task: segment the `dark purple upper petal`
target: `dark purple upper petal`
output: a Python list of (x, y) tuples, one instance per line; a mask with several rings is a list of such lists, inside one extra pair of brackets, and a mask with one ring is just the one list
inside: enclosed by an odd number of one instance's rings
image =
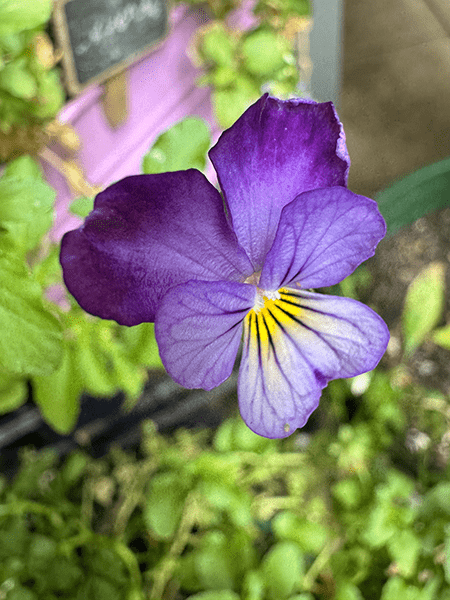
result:
[(331, 103), (317, 103), (298, 99), (283, 101), (264, 95), (241, 116), (231, 128), (225, 131), (210, 152), (210, 157), (218, 174), (219, 180), (231, 218), (233, 227), (241, 246), (245, 249), (256, 271), (260, 270), (267, 252), (272, 244), (278, 224), (282, 208), (304, 191), (332, 186), (346, 186), (349, 161), (345, 143), (344, 132)]
[(166, 369), (176, 382), (188, 388), (201, 388), (209, 390), (223, 382), (231, 374), (241, 339), (243, 320), (255, 302), (256, 290), (255, 286), (227, 281), (190, 281), (172, 288), (165, 295), (157, 312), (155, 324), (155, 333), (159, 348), (161, 358)]
[(253, 272), (250, 263), (226, 220), (221, 195), (198, 170), (185, 171), (128, 177), (111, 186), (97, 196), (93, 210), (79, 229), (67, 233), (63, 238), (61, 246), (61, 260), (65, 283), (69, 291), (86, 311), (106, 319), (113, 319), (121, 324), (130, 326), (153, 321), (161, 299), (169, 288), (192, 279), (213, 280), (241, 280)]
[(303, 288), (312, 288), (330, 286), (339, 282), (353, 272), (356, 267), (374, 254), (376, 246), (385, 234), (386, 226), (375, 201), (355, 194), (344, 187), (333, 187), (305, 192), (288, 205), (283, 208), (278, 228), (274, 242), (266, 257), (259, 284), (262, 289), (273, 290), (296, 283)]

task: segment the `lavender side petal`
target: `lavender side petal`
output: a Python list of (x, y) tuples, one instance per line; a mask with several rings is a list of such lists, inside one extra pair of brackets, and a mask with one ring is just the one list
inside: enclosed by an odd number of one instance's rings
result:
[(250, 285), (224, 281), (207, 282), (203, 281), (190, 281), (173, 288), (165, 295), (157, 312), (155, 323), (155, 333), (159, 348), (161, 358), (166, 369), (176, 382), (188, 388), (201, 388), (209, 390), (223, 382), (231, 374), (241, 339), (243, 320), (255, 302), (256, 288)]
[(374, 255), (376, 246), (385, 235), (386, 226), (375, 201), (355, 194), (344, 187), (333, 187), (306, 192), (300, 195), (283, 209), (274, 242), (266, 257), (259, 284), (262, 289), (273, 290), (296, 283), (303, 288), (313, 288), (330, 286), (339, 282), (354, 271), (357, 266)]

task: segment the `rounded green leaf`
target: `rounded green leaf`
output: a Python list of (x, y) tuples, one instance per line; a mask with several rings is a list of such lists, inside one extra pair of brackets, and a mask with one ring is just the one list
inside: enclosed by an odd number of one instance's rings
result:
[(283, 541), (275, 544), (263, 558), (262, 569), (270, 600), (279, 600), (287, 598), (295, 592), (301, 583), (304, 573), (304, 558), (302, 552), (297, 544), (289, 541)]
[(21, 59), (18, 59), (5, 65), (5, 66), (0, 72), (0, 87), (7, 91), (9, 93), (18, 98), (29, 100), (37, 95), (37, 83), (35, 77), (29, 72), (25, 61)]
[(287, 40), (280, 35), (273, 31), (267, 30), (257, 31), (249, 35), (242, 44), (242, 52), (245, 68), (254, 75), (262, 77), (267, 77), (283, 66), (284, 62), (283, 56), (289, 51), (289, 45)]
[(236, 583), (235, 578), (236, 570), (233, 564), (226, 535), (220, 531), (210, 531), (202, 538), (202, 547), (196, 552), (194, 557), (195, 567), (199, 581), (202, 587), (208, 589), (222, 590), (234, 588)]
[(193, 168), (203, 170), (206, 163), (206, 154), (210, 146), (210, 135), (208, 125), (200, 118), (187, 117), (160, 135), (144, 157), (142, 165), (143, 173), (148, 174), (182, 170)]
[(186, 487), (180, 479), (179, 475), (173, 471), (169, 473), (161, 473), (154, 476), (151, 481), (144, 516), (145, 521), (153, 537), (157, 539), (167, 540), (172, 538), (175, 533), (181, 517), (187, 493)]

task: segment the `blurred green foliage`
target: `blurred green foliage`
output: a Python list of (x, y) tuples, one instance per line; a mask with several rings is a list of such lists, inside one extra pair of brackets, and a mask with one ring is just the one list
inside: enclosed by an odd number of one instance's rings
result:
[[(332, 381), (324, 392), (318, 412), (321, 427), (312, 434), (299, 430), (284, 441), (261, 438), (248, 429), (239, 416), (226, 420), (215, 432), (178, 430), (171, 436), (160, 435), (150, 421), (143, 424), (143, 441), (139, 454), (116, 450), (96, 461), (80, 450), (71, 454), (61, 463), (53, 451), (22, 450), (22, 466), (12, 482), (0, 479), (0, 591), (6, 599), (68, 600), (125, 598), (132, 600), (373, 600), (450, 600), (450, 482), (449, 451), (450, 411), (447, 397), (441, 392), (420, 387), (409, 372), (408, 334), (418, 341), (417, 333), (405, 328), (398, 360), (385, 368), (347, 380)], [(429, 267), (410, 284), (401, 321), (408, 321), (409, 310), (421, 324), (426, 307), (416, 289), (427, 278), (429, 294), (442, 294), (442, 277), (430, 277)], [(359, 268), (344, 285), (345, 291), (353, 290), (355, 296), (371, 283), (367, 270)], [(437, 329), (420, 327), (419, 345), (443, 336), (449, 325)], [(93, 321), (91, 327), (101, 327), (103, 322)]]
[[(0, 589), (6, 598), (69, 599), (96, 598), (231, 600), (318, 600), (334, 599), (397, 600), (401, 598), (429, 600), (450, 598), (450, 572), (447, 553), (450, 546), (450, 474), (447, 443), (450, 415), (446, 398), (399, 377), (399, 365), (389, 371), (374, 370), (365, 381), (356, 379), (331, 382), (321, 402), (323, 426), (312, 435), (300, 431), (285, 440), (269, 440), (253, 434), (238, 417), (225, 421), (215, 432), (178, 430), (170, 437), (159, 435), (150, 421), (144, 424), (140, 455), (117, 450), (97, 461), (80, 451), (71, 454), (60, 466), (56, 453), (23, 450), (21, 469), (12, 482), (0, 481)], [(348, 402), (356, 404), (356, 412), (349, 419)]]
[(224, 128), (231, 126), (242, 113), (264, 92), (268, 92), (277, 97), (284, 98), (302, 95), (299, 79), (300, 75), (297, 63), (296, 32), (306, 24), (305, 18), (311, 15), (310, 3), (306, 0), (292, 0), (288, 2), (261, 0), (254, 5), (252, 14), (254, 22), (251, 27), (242, 31), (227, 24), (225, 17), (233, 8), (238, 8), (239, 3), (210, 0), (209, 5), (213, 13), (219, 17), (202, 28), (196, 36), (191, 51), (195, 61), (206, 73), (199, 79), (199, 85), (210, 85), (215, 115), (220, 126)]
[(44, 125), (55, 116), (64, 103), (65, 95), (60, 79), (59, 71), (55, 67), (57, 60), (52, 43), (45, 30), (51, 14), (52, 4), (51, 0), (1, 0), (0, 5), (0, 160), (6, 160), (26, 152), (36, 152), (45, 142)]

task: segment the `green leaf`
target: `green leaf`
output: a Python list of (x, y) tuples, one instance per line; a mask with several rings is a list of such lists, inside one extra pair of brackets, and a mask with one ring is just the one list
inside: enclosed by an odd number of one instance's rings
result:
[(394, 577), (389, 579), (383, 587), (381, 596), (381, 600), (421, 600), (421, 590), (415, 586), (409, 585), (400, 577)]
[(442, 208), (450, 206), (450, 157), (441, 161), (425, 167), (407, 176), (383, 191), (376, 198), (381, 212), (386, 221), (388, 235), (395, 233), (398, 229), (415, 221), (421, 217)]
[(399, 573), (406, 578), (410, 578), (414, 575), (421, 548), (421, 541), (411, 530), (405, 529), (390, 539), (388, 543), (388, 548), (391, 558), (396, 563)]
[(60, 72), (55, 69), (49, 71), (45, 71), (40, 74), (38, 81), (38, 91), (37, 102), (28, 103), (27, 110), (40, 119), (48, 119), (53, 118), (63, 105), (65, 100), (65, 96), (59, 73)]
[(302, 518), (294, 513), (289, 511), (284, 511), (277, 514), (274, 518), (272, 524), (273, 531), (278, 539), (296, 542), (304, 551), (316, 554), (318, 554), (325, 544), (328, 537), (327, 529), (321, 524)]
[(192, 596), (188, 596), (187, 600), (240, 600), (240, 597), (234, 592), (230, 590), (217, 590), (211, 591), (201, 592)]
[(443, 565), (444, 569), (444, 573), (446, 582), (450, 585), (450, 527), (448, 524), (445, 528), (445, 560)]
[(186, 487), (178, 473), (172, 472), (168, 473), (159, 473), (152, 478), (144, 516), (145, 521), (153, 536), (157, 539), (168, 540), (172, 538), (176, 530), (181, 517), (187, 493)]
[(404, 338), (404, 348), (407, 355), (411, 354), (424, 340), (427, 335), (433, 330), (441, 318), (445, 300), (445, 267), (443, 263), (436, 262), (430, 264), (423, 270), (419, 274), (410, 285), (407, 292), (402, 317), (402, 326)]
[(1, 35), (34, 28), (48, 21), (50, 18), (52, 7), (52, 0), (0, 0), (0, 35)]
[(28, 387), (25, 379), (9, 375), (0, 375), (0, 415), (7, 413), (16, 409), (26, 402), (28, 397)]
[(244, 598), (247, 600), (263, 600), (265, 593), (265, 589), (264, 578), (259, 570), (250, 570), (245, 573), (242, 586), (244, 594)]
[(384, 504), (378, 504), (370, 512), (362, 538), (371, 548), (380, 548), (393, 536), (397, 533), (398, 529), (396, 525), (391, 518), (390, 507)]
[(15, 252), (23, 256), (30, 250), (36, 247), (42, 237), (52, 226), (54, 213), (53, 209), (56, 192), (42, 179), (42, 175), (37, 164), (29, 157), (23, 156), (9, 164), (0, 180), (0, 220), (2, 227), (3, 243), (15, 248)]
[(272, 600), (280, 600), (289, 597), (299, 586), (304, 575), (304, 560), (303, 555), (298, 545), (292, 542), (285, 541), (274, 544), (263, 558), (261, 569), (264, 575), (266, 585), (268, 592), (268, 597)]
[(66, 434), (72, 430), (76, 423), (80, 409), (79, 400), (82, 389), (82, 384), (80, 380), (74, 352), (67, 346), (65, 350), (61, 366), (53, 374), (46, 376), (38, 376), (33, 378), (33, 398), (40, 409), (43, 417), (49, 425), (59, 433)]
[(450, 350), (450, 323), (443, 327), (435, 330), (432, 335), (432, 339), (434, 343), (446, 349)]
[(84, 313), (76, 309), (67, 314), (67, 322), (76, 340), (73, 350), (78, 371), (83, 386), (88, 392), (97, 396), (111, 396), (117, 389), (112, 368), (107, 364), (111, 362), (109, 357), (99, 348), (97, 339), (102, 328), (97, 327), (98, 322), (93, 320)]
[(124, 327), (120, 328), (128, 354), (130, 359), (137, 364), (144, 365), (149, 368), (163, 368), (159, 353), (158, 346), (154, 334), (154, 323), (143, 323), (132, 327)]
[(194, 168), (203, 170), (206, 163), (206, 154), (210, 146), (210, 135), (208, 126), (203, 120), (189, 116), (173, 126), (158, 137), (148, 153), (144, 156), (142, 166), (143, 173), (148, 174), (189, 169)]
[(70, 212), (75, 215), (83, 218), (87, 217), (92, 210), (94, 205), (94, 199), (87, 197), (79, 197), (72, 202), (69, 208)]
[(228, 88), (215, 90), (212, 96), (215, 114), (221, 127), (226, 128), (230, 127), (253, 102), (256, 101), (261, 92), (251, 79), (240, 76), (235, 78), (233, 85)]
[(42, 179), (42, 171), (37, 161), (28, 155), (23, 155), (7, 164), (4, 172), (4, 176), (21, 179)]
[(227, 536), (222, 531), (214, 530), (206, 533), (203, 537), (202, 542), (202, 546), (196, 553), (194, 558), (196, 570), (199, 578), (200, 583), (203, 588), (220, 590), (233, 589), (236, 583), (235, 578), (235, 571), (230, 554)]
[(341, 583), (337, 586), (336, 595), (334, 596), (334, 600), (364, 600), (364, 599), (358, 587), (352, 583), (346, 581)]
[(0, 87), (17, 98), (29, 100), (33, 98), (37, 95), (37, 83), (35, 78), (28, 69), (26, 60), (21, 58), (6, 64), (2, 70), (0, 70)]
[(215, 21), (205, 29), (202, 35), (199, 51), (202, 57), (207, 63), (214, 63), (223, 66), (232, 66), (234, 62), (236, 53), (235, 46), (235, 42), (231, 34), (222, 23)]
[(61, 325), (53, 315), (44, 308), (42, 297), (42, 290), (38, 283), (28, 273), (24, 264), (11, 255), (0, 256), (0, 357), (1, 365), (9, 371), (19, 374), (40, 375), (48, 374), (55, 370), (61, 362), (63, 351)]
[(124, 600), (124, 594), (122, 590), (104, 578), (97, 576), (89, 576), (81, 585), (78, 589), (76, 600)]
[(7, 595), (7, 600), (38, 600), (38, 597), (32, 591), (27, 588), (23, 587), (17, 584)]
[(263, 77), (267, 77), (282, 67), (284, 63), (284, 55), (290, 50), (288, 41), (274, 31), (264, 30), (251, 33), (244, 41), (241, 48), (245, 68), (251, 73), (257, 76)]
[(35, 221), (36, 216), (40, 213), (48, 213), (52, 211), (56, 194), (53, 188), (43, 181), (40, 172), (36, 173), (32, 159), (28, 157), (22, 157), (9, 164), (4, 174), (0, 179), (0, 221)]
[(27, 561), (27, 565), (29, 573), (32, 577), (50, 568), (56, 556), (57, 550), (57, 546), (56, 541), (46, 536), (36, 533), (32, 535), (28, 550)]

